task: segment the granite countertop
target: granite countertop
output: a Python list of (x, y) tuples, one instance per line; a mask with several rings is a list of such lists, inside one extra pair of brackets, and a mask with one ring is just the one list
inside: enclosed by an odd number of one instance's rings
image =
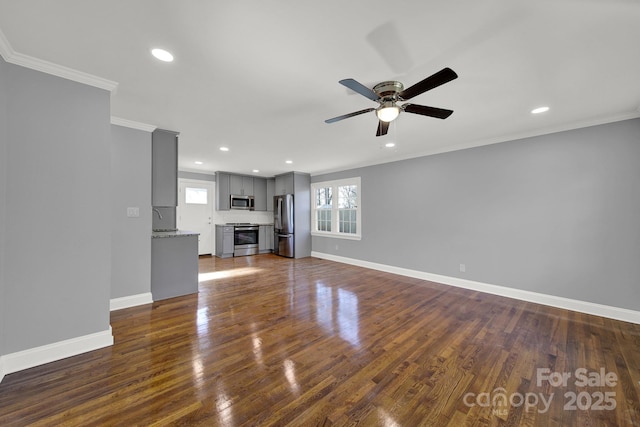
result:
[(191, 231), (171, 229), (161, 230), (153, 230), (151, 237), (154, 238), (163, 238), (180, 237), (187, 236), (198, 235), (201, 233)]

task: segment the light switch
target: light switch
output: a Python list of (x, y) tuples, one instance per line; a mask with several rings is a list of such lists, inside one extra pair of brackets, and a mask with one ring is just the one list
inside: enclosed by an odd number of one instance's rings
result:
[(128, 207), (127, 210), (127, 217), (139, 217), (139, 207)]

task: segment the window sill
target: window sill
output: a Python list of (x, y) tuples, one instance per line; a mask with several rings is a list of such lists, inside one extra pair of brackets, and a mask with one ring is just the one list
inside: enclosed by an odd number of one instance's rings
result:
[(311, 232), (311, 236), (324, 237), (341, 239), (350, 240), (361, 240), (361, 236), (359, 235), (351, 235), (343, 234), (331, 233), (315, 232)]

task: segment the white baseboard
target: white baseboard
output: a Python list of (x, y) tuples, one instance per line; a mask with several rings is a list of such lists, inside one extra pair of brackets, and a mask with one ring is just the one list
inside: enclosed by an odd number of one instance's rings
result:
[(113, 345), (113, 338), (111, 325), (108, 330), (62, 341), (13, 353), (4, 355), (0, 359), (0, 381), (5, 375), (58, 360), (84, 353), (101, 348)]
[(640, 312), (632, 310), (572, 299), (500, 286), (453, 277), (440, 275), (365, 261), (312, 251), (311, 256), (319, 258), (367, 268), (438, 283), (487, 293), (554, 307), (560, 308), (637, 324), (640, 324)]
[(152, 303), (153, 301), (151, 292), (139, 294), (123, 297), (115, 298), (110, 300), (110, 311), (113, 311), (136, 306)]

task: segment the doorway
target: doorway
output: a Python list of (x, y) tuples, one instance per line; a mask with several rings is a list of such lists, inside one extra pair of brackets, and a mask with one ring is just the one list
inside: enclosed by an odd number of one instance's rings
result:
[(200, 233), (198, 243), (198, 251), (199, 255), (214, 254), (213, 220), (214, 183), (209, 181), (179, 179), (177, 219), (177, 225), (179, 229), (193, 231)]

